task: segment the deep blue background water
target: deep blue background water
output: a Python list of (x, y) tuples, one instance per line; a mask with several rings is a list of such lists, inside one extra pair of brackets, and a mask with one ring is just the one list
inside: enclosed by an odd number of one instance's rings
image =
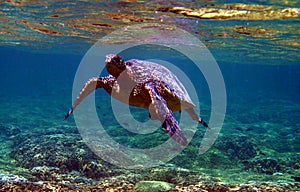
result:
[[(2, 89), (1, 93), (2, 97), (22, 97), (27, 98), (44, 97), (48, 97), (64, 99), (69, 103), (71, 99), (71, 93), (73, 80), (78, 66), (83, 56), (84, 55), (52, 54), (31, 53), (30, 50), (26, 51), (15, 50), (10, 48), (0, 47), (1, 55), (0, 59), (1, 67), (0, 73), (1, 79), (0, 85)], [(286, 63), (283, 59), (281, 65), (271, 65), (263, 61), (256, 61), (254, 65), (243, 64), (243, 58), (235, 58), (234, 64), (227, 62), (218, 62), (218, 57), (222, 56), (219, 51), (216, 55), (213, 53), (218, 63), (223, 75), (228, 96), (228, 106), (237, 97), (241, 97), (245, 100), (249, 99), (249, 102), (263, 97), (265, 99), (282, 99), (291, 101), (299, 104), (300, 100), (300, 68), (297, 61)], [(201, 93), (207, 97), (210, 93)], [(196, 79), (197, 77), (190, 77)]]

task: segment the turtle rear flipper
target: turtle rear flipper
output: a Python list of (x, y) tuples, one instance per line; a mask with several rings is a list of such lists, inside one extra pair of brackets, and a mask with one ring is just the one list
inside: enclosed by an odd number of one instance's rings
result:
[(203, 125), (205, 127), (209, 129), (210, 129), (209, 125), (200, 117), (197, 115), (193, 108), (189, 108), (191, 109), (186, 109), (186, 110), (193, 120), (197, 121)]
[(171, 110), (168, 107), (166, 102), (162, 96), (160, 95), (155, 86), (155, 83), (151, 82), (147, 83), (146, 83), (145, 87), (148, 91), (150, 95), (151, 100), (151, 104), (149, 106), (149, 113), (151, 117), (151, 119), (157, 119), (161, 121), (162, 122), (162, 126), (166, 131), (175, 141), (184, 146), (188, 144), (187, 140), (183, 134), (179, 126), (177, 121), (173, 115)]

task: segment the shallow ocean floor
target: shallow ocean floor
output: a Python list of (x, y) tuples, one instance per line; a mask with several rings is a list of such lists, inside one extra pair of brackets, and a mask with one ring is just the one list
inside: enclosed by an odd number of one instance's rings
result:
[[(6, 117), (1, 119), (1, 162), (0, 166), (1, 186), (2, 190), (21, 189), (51, 189), (80, 190), (84, 191), (93, 189), (104, 190), (134, 190), (135, 185), (140, 186), (137, 182), (146, 181), (163, 181), (174, 185), (166, 191), (178, 191), (186, 189), (193, 190), (232, 190), (271, 189), (296, 191), (300, 189), (299, 181), (300, 173), (300, 166), (299, 139), (300, 135), (299, 131), (287, 123), (290, 117), (299, 121), (295, 112), (300, 108), (297, 104), (282, 100), (272, 101), (272, 106), (265, 103), (264, 107), (259, 107), (248, 110), (241, 114), (234, 112), (243, 110), (244, 105), (233, 104), (229, 106), (224, 126), (216, 142), (210, 150), (202, 155), (198, 155), (198, 147), (205, 131), (200, 126), (189, 146), (181, 153), (168, 163), (157, 167), (138, 170), (130, 170), (119, 168), (100, 159), (85, 145), (73, 121), (62, 121), (61, 114), (65, 114), (65, 108), (59, 107), (64, 101), (54, 101), (50, 98), (38, 99), (18, 98), (20, 99), (1, 99), (1, 105), (7, 110), (1, 110), (1, 117)], [(116, 125), (107, 128), (108, 133), (118, 128), (116, 139), (122, 141), (122, 127)], [(278, 122), (274, 112), (282, 109), (285, 114), (291, 114), (285, 117), (281, 115), (281, 122)], [(143, 145), (144, 141), (135, 136), (137, 145)], [(255, 119), (255, 124), (245, 121), (250, 116)], [(152, 135), (158, 139), (166, 133), (162, 132)], [(100, 109), (106, 109), (105, 101)], [(265, 119), (260, 118), (261, 113), (264, 114)], [(137, 116), (145, 114), (135, 112)]]

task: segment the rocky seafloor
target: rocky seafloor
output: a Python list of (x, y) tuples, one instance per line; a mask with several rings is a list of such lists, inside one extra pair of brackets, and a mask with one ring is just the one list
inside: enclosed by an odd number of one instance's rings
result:
[[(6, 148), (6, 154), (2, 153), (2, 165), (0, 177), (0, 191), (300, 191), (299, 179), (300, 161), (300, 156), (296, 153), (289, 155), (285, 153), (275, 155), (268, 138), (264, 137), (265, 141), (259, 138), (266, 135), (268, 131), (272, 130), (272, 126), (263, 124), (260, 127), (246, 124), (242, 125), (237, 123), (234, 133), (221, 132), (214, 146), (206, 153), (198, 156), (198, 141), (193, 140), (187, 148), (180, 154), (167, 164), (151, 168), (137, 169), (126, 169), (117, 167), (104, 161), (92, 152), (83, 141), (76, 127), (65, 125), (55, 126), (50, 129), (22, 130), (14, 126), (1, 125), (1, 141)], [(202, 138), (201, 131), (194, 136)], [(16, 168), (9, 168), (12, 164)], [(273, 142), (273, 147), (277, 145)], [(6, 159), (6, 165), (3, 164)], [(242, 114), (239, 119), (243, 118)]]

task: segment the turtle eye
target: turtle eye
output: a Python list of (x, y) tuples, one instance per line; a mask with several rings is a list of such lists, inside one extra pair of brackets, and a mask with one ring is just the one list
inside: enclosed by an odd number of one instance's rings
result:
[(121, 60), (117, 57), (113, 57), (112, 59), (114, 63), (119, 63), (120, 61)]

